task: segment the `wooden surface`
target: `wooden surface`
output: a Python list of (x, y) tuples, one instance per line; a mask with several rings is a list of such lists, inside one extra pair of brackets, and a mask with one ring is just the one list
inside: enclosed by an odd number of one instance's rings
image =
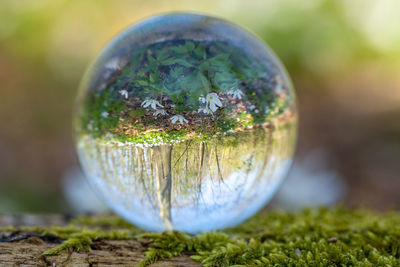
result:
[[(147, 239), (129, 240), (112, 240), (94, 241), (91, 247), (91, 251), (74, 252), (66, 253), (56, 256), (42, 256), (43, 252), (58, 245), (63, 241), (56, 237), (50, 236), (42, 236), (35, 233), (27, 232), (14, 231), (12, 232), (0, 232), (0, 266), (133, 266), (139, 262), (144, 257), (143, 253), (150, 244)], [(15, 226), (33, 226), (38, 225), (42, 226), (51, 225), (65, 225), (69, 222), (67, 217), (54, 215), (56, 216), (0, 216), (0, 227)], [(160, 261), (151, 266), (202, 266), (197, 262), (191, 260), (187, 254), (182, 256)]]

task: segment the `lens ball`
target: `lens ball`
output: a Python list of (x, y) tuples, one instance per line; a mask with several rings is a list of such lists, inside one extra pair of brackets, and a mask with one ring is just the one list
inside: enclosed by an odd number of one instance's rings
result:
[(254, 35), (227, 21), (203, 15), (180, 13), (171, 13), (150, 18), (130, 27), (114, 38), (89, 67), (81, 83), (78, 95), (74, 123), (76, 142), (79, 158), (91, 186), (114, 211), (135, 225), (154, 231), (173, 229), (194, 233), (234, 226), (254, 214), (268, 202), (285, 176), (291, 163), (297, 134), (297, 120), (295, 94), (285, 69), (270, 49)]

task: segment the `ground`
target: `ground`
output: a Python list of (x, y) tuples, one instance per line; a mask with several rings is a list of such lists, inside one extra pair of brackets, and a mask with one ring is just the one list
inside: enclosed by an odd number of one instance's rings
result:
[[(292, 213), (279, 211), (268, 212), (264, 211), (237, 227), (220, 231), (190, 235), (181, 232), (147, 233), (130, 225), (116, 216), (67, 218), (61, 217), (28, 217), (28, 219), (4, 216), (0, 218), (0, 260), (0, 265), (44, 266), (49, 265), (61, 266), (65, 265), (82, 266), (102, 265), (107, 266), (144, 266), (148, 265), (159, 266), (306, 266), (400, 266), (400, 213), (394, 212), (381, 214), (360, 209), (348, 210), (343, 208), (327, 209), (322, 208)], [(34, 223), (42, 226), (17, 226)], [(56, 224), (60, 226), (49, 226), (45, 224)]]

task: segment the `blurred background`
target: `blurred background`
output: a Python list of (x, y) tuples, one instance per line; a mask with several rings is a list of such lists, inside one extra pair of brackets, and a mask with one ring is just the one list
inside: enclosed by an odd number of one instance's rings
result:
[(341, 203), (350, 206), (364, 206), (378, 210), (400, 209), (400, 15), (400, 0), (310, 0), (306, 1), (288, 0), (251, 1), (227, 0), (180, 1), (176, 0), (99, 0), (93, 1), (49, 0), (0, 0), (0, 213), (33, 212), (76, 212), (104, 210), (104, 206), (88, 191), (79, 166), (72, 137), (71, 116), (76, 91), (81, 77), (86, 67), (112, 37), (129, 25), (151, 15), (171, 11), (189, 11), (206, 13), (231, 20), (255, 33), (265, 40), (281, 59), (290, 73), (298, 95), (300, 117), (299, 140), (293, 168), (269, 207), (279, 207), (294, 209), (312, 205), (330, 205)]

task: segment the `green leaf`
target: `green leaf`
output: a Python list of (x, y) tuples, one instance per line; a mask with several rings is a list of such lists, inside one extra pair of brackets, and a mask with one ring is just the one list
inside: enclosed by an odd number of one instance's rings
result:
[(206, 60), (207, 61), (204, 61), (200, 64), (198, 68), (202, 71), (206, 71), (209, 70), (210, 66), (210, 62)]
[(173, 68), (172, 68), (169, 74), (170, 74), (171, 78), (175, 79), (174, 80), (180, 77), (183, 73), (183, 68), (181, 67), (175, 67)]
[(181, 58), (170, 58), (161, 62), (162, 65), (167, 65), (167, 66), (176, 64), (187, 67), (195, 67), (186, 60)]
[(199, 83), (201, 87), (200, 86), (202, 93), (204, 93), (209, 92), (211, 88), (210, 82), (206, 76), (201, 72), (197, 72), (197, 77), (198, 83)]
[(203, 73), (199, 71), (194, 71), (190, 73), (179, 79), (180, 86), (182, 87), (182, 92), (188, 96), (189, 97), (188, 101), (190, 102), (197, 103), (198, 99), (198, 98), (201, 94), (205, 94), (209, 92), (211, 88), (210, 82), (209, 81)]
[(169, 47), (165, 47), (167, 48), (164, 48), (156, 52), (156, 56), (158, 61), (163, 61), (167, 59), (168, 59), (169, 55)]
[(230, 55), (225, 53), (224, 53), (217, 55), (207, 60), (208, 61), (210, 65), (220, 66), (224, 66), (231, 65), (230, 61), (228, 61)]
[(157, 83), (160, 79), (160, 73), (158, 69), (155, 71), (150, 73), (149, 76), (150, 83)]
[(193, 51), (195, 55), (203, 59), (207, 58), (206, 57), (206, 51), (204, 45), (200, 43), (194, 50), (195, 51)]
[(148, 84), (148, 81), (144, 80), (138, 80), (137, 83), (142, 86), (148, 86), (149, 82)]
[(228, 72), (218, 72), (214, 74), (213, 80), (214, 84), (218, 86), (219, 91), (223, 91), (223, 92), (228, 90), (232, 87), (238, 88), (239, 80), (234, 73)]
[(185, 49), (186, 47), (187, 51), (191, 51), (195, 48), (195, 44), (194, 43), (190, 41), (186, 41), (185, 44)]
[(147, 53), (147, 59), (149, 63), (149, 65), (152, 65), (157, 64), (157, 60), (149, 53)]
[(170, 50), (179, 54), (184, 54), (189, 52), (193, 50), (195, 46), (193, 42), (189, 41), (186, 41), (184, 45), (177, 46), (175, 47), (171, 47)]

